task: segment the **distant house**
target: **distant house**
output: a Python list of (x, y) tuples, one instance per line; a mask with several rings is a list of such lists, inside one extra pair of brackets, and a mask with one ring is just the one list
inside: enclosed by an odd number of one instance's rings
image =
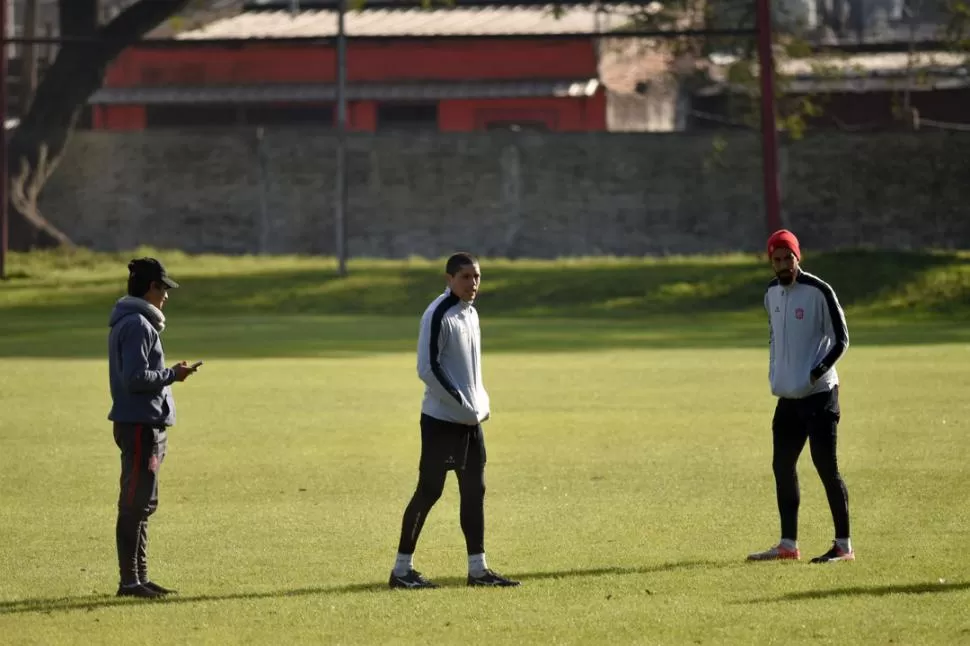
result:
[[(418, 129), (449, 132), (502, 129), (557, 131), (594, 131), (607, 129), (606, 93), (599, 77), (596, 39), (568, 35), (595, 30), (598, 20), (593, 10), (572, 10), (557, 18), (548, 8), (505, 7), (443, 9), (372, 10), (352, 11), (346, 15), (346, 34), (367, 38), (349, 40), (347, 58), (348, 125), (354, 130)], [(304, 10), (294, 13), (287, 11), (246, 11), (175, 35), (174, 42), (145, 42), (124, 52), (109, 70), (104, 87), (91, 98), (94, 128), (113, 130), (307, 124), (328, 126), (334, 123), (336, 91), (336, 13), (329, 10)], [(428, 35), (446, 37), (435, 40), (420, 39)], [(541, 34), (560, 34), (554, 38), (542, 38)]]
[[(788, 32), (797, 31), (812, 41), (829, 45), (844, 45), (902, 43), (912, 39), (922, 43), (938, 40), (949, 18), (948, 0), (772, 0), (773, 23)], [(711, 5), (710, 27), (736, 27), (742, 24), (754, 24), (753, 2), (719, 2)]]
[[(904, 123), (912, 116), (901, 112), (908, 98), (909, 105), (923, 121), (970, 125), (970, 58), (958, 53), (938, 51), (909, 54), (896, 52), (830, 55), (811, 58), (779, 61), (778, 68), (784, 79), (780, 86), (788, 101), (807, 99), (822, 109), (821, 113), (807, 121), (814, 128), (831, 128), (857, 131), (882, 129)], [(723, 69), (711, 66), (708, 82), (695, 89), (691, 98), (691, 113), (688, 122), (691, 129), (718, 128), (736, 118), (747, 102), (749, 108), (758, 109), (754, 98), (746, 95), (752, 89), (730, 85), (724, 77)]]

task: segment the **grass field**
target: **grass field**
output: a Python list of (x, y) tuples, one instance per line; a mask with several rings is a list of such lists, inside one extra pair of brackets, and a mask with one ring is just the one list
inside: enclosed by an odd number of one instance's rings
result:
[[(806, 267), (832, 282), (846, 306), (853, 344), (839, 368), (843, 383), (840, 458), (850, 495), (857, 562), (826, 566), (744, 562), (745, 555), (778, 539), (768, 426), (773, 405), (766, 383), (766, 322), (760, 304), (768, 269), (754, 257), (483, 263), (482, 315), (486, 377), (494, 413), (486, 428), (489, 453), (486, 545), (491, 566), (524, 582), (515, 590), (468, 590), (454, 478), (427, 523), (415, 565), (444, 588), (416, 593), (386, 590), (402, 512), (416, 480), (420, 383), (413, 372), (417, 316), (442, 287), (436, 262), (357, 261), (348, 279), (338, 279), (331, 261), (294, 258), (221, 258), (163, 254), (183, 288), (172, 293), (164, 338), (169, 359), (207, 360), (199, 374), (175, 388), (180, 413), (162, 473), (161, 506), (152, 523), (153, 579), (181, 590), (177, 598), (151, 603), (118, 599), (113, 534), (119, 458), (110, 433), (104, 351), (110, 305), (123, 291), (125, 255), (41, 254), (13, 256), (12, 277), (0, 291), (0, 644), (440, 643), (845, 644), (970, 644), (970, 568), (967, 493), (970, 489), (970, 403), (970, 255), (847, 252), (806, 259)], [(802, 461), (801, 547), (810, 556), (826, 550), (833, 531), (825, 500), (806, 451)]]

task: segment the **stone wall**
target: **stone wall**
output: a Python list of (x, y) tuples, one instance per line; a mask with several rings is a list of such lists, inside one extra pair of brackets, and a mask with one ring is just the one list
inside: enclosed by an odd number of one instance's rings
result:
[[(349, 138), (347, 228), (349, 253), (356, 257), (440, 256), (460, 247), (488, 255), (547, 257), (604, 254), (627, 255), (697, 253), (760, 249), (765, 235), (759, 138), (749, 133), (705, 134), (556, 134), (484, 133), (449, 135), (355, 134)], [(299, 130), (267, 131), (260, 140), (252, 130), (202, 133), (152, 131), (141, 133), (80, 132), (40, 198), (44, 214), (80, 244), (103, 250), (129, 249), (141, 244), (199, 252), (248, 253), (334, 253), (335, 139), (331, 133)], [(788, 146), (781, 152), (785, 220), (811, 249), (864, 245), (892, 248), (970, 248), (970, 133), (818, 134)]]

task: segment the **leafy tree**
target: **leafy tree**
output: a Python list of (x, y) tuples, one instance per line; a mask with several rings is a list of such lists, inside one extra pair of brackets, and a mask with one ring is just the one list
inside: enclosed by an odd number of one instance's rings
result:
[(71, 244), (69, 238), (44, 218), (38, 208), (36, 199), (61, 158), (78, 119), (92, 94), (102, 86), (107, 67), (124, 49), (139, 40), (150, 31), (188, 6), (192, 0), (136, 0), (105, 24), (100, 24), (99, 0), (58, 0), (60, 34), (65, 40), (36, 90), (32, 103), (9, 137), (7, 187), (10, 249), (18, 250)]

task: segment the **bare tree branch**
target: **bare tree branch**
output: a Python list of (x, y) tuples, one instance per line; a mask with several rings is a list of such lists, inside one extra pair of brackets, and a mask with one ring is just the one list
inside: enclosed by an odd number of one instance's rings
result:
[(40, 83), (30, 108), (10, 137), (7, 194), (10, 217), (10, 247), (20, 249), (71, 244), (69, 238), (40, 215), (37, 203), (40, 192), (61, 158), (79, 117), (91, 95), (102, 86), (108, 65), (127, 47), (136, 42), (161, 23), (189, 5), (192, 0), (140, 0), (125, 9), (104, 26), (99, 27), (98, 0), (59, 0), (61, 32), (66, 37), (95, 38), (96, 44), (65, 43)]

